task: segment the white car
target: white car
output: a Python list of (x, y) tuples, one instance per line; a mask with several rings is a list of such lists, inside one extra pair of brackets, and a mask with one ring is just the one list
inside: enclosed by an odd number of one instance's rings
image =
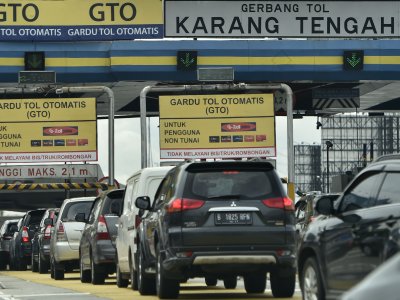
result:
[(64, 273), (79, 268), (79, 249), (80, 241), (85, 224), (85, 223), (76, 221), (75, 216), (79, 213), (84, 213), (87, 217), (91, 210), (95, 197), (81, 197), (79, 198), (73, 198), (64, 200), (59, 213), (50, 242), (50, 263), (51, 277), (56, 280), (60, 280), (64, 279)]
[(166, 166), (162, 167), (151, 167), (140, 170), (131, 176), (127, 181), (123, 203), (123, 207), (118, 226), (118, 235), (116, 240), (117, 256), (117, 287), (127, 287), (130, 278), (132, 290), (138, 290), (137, 279), (137, 259), (136, 255), (137, 251), (138, 238), (137, 229), (141, 221), (141, 216), (138, 209), (135, 205), (135, 200), (141, 196), (149, 196), (152, 204), (155, 194), (160, 183), (167, 173), (174, 166)]

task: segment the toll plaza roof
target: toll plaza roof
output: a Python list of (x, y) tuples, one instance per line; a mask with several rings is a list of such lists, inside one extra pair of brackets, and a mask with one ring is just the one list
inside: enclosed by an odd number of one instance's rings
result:
[[(46, 70), (56, 71), (57, 86), (105, 85), (111, 87), (116, 95), (116, 115), (128, 115), (137, 116), (139, 111), (139, 94), (143, 87), (149, 85), (174, 83), (199, 84), (196, 71), (177, 71), (177, 51), (197, 51), (197, 68), (224, 67), (232, 67), (234, 71), (234, 81), (250, 83), (283, 82), (289, 84), (294, 91), (296, 101), (294, 110), (310, 111), (314, 109), (310, 103), (312, 89), (329, 86), (333, 88), (358, 89), (360, 93), (360, 110), (399, 110), (396, 80), (400, 79), (400, 40), (287, 40), (253, 39), (223, 40), (137, 40), (133, 41), (50, 43), (26, 42), (1, 43), (0, 56), (0, 87), (18, 87), (18, 72), (24, 70), (24, 53), (31, 51), (44, 51)], [(343, 70), (344, 51), (362, 50), (363, 54), (363, 68), (359, 70)], [(26, 94), (21, 97), (54, 97), (55, 89), (51, 85), (40, 90), (35, 94)], [(99, 116), (108, 114), (108, 101), (105, 95), (97, 94)], [(158, 94), (150, 93), (147, 98), (149, 113), (158, 114), (158, 104), (152, 100)], [(13, 98), (21, 96), (3, 94), (2, 98)], [(87, 95), (74, 94), (70, 97), (82, 97)]]

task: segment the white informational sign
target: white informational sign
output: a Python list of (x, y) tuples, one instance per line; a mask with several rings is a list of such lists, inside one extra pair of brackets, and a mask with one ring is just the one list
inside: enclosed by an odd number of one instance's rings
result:
[(36, 179), (46, 179), (55, 178), (59, 179), (78, 178), (92, 178), (99, 179), (99, 177), (103, 175), (100, 169), (98, 164), (66, 164), (62, 165), (12, 165), (0, 166), (0, 180), (13, 180)]
[(166, 37), (227, 37), (231, 38), (238, 37), (262, 37), (329, 38), (335, 37), (350, 38), (382, 38), (386, 37), (395, 38), (400, 38), (400, 1), (245, 1), (194, 1), (164, 0), (164, 20)]

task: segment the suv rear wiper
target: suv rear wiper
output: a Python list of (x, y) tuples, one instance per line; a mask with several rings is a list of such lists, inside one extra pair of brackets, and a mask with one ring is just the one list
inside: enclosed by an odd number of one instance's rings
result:
[(242, 195), (240, 194), (225, 194), (227, 195), (223, 195), (211, 196), (206, 199), (240, 199)]

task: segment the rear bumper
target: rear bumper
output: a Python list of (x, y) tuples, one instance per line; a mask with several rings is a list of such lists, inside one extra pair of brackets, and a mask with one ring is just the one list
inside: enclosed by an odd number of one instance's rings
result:
[(40, 254), (43, 256), (41, 257), (49, 256), (50, 254), (50, 245), (48, 244), (42, 244), (41, 248), (40, 249)]
[(275, 251), (270, 251), (260, 252), (255, 252), (204, 252), (193, 252), (192, 257), (179, 257), (175, 254), (170, 252), (165, 252), (165, 259), (163, 262), (164, 269), (167, 270), (168, 277), (172, 278), (179, 279), (191, 276), (196, 277), (201, 277), (208, 273), (217, 274), (231, 274), (242, 275), (248, 273), (260, 271), (267, 272), (277, 269), (286, 269), (292, 271), (296, 270), (296, 261), (294, 251), (287, 251), (287, 255), (278, 256)]
[(30, 257), (32, 253), (32, 246), (30, 242), (28, 243), (21, 243), (21, 255), (24, 257)]
[(56, 261), (56, 262), (69, 261), (74, 260), (79, 261), (79, 249), (75, 250), (70, 247), (68, 242), (57, 242), (53, 250), (53, 254)]
[(115, 263), (116, 259), (116, 249), (109, 240), (106, 240), (102, 241), (97, 241), (97, 242), (93, 250), (94, 250), (93, 257), (94, 255), (94, 262), (97, 264), (111, 263)]

